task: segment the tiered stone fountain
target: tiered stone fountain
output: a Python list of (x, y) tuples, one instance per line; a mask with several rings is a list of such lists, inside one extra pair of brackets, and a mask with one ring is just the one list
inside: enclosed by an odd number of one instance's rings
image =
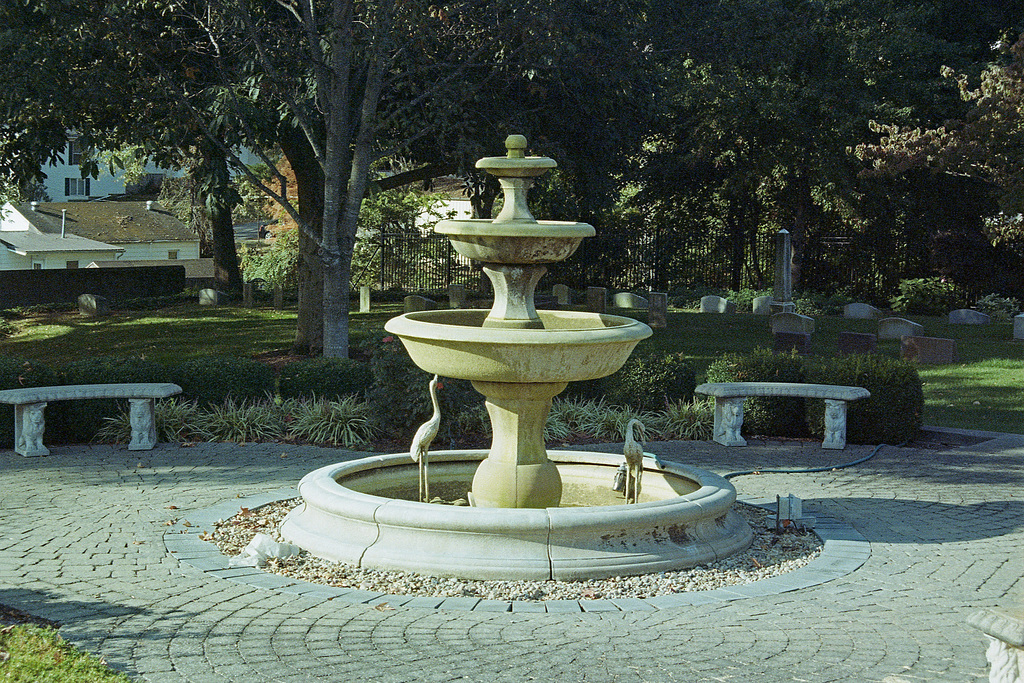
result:
[(638, 342), (652, 334), (648, 326), (629, 318), (595, 313), (535, 310), (533, 293), (548, 264), (567, 259), (594, 229), (586, 223), (537, 221), (526, 206), (526, 193), (535, 178), (556, 165), (551, 158), (525, 156), (526, 138), (509, 136), (507, 156), (481, 159), (476, 165), (497, 177), (504, 190), (504, 205), (497, 218), (442, 221), (437, 227), (463, 256), (480, 261), (493, 284), (495, 300), (491, 310), (425, 310), (391, 319), (384, 328), (400, 339), (416, 365), (428, 373), (469, 380), (485, 396), (494, 436), (489, 451), (437, 451), (430, 454), (430, 490), (469, 499), (471, 508), (415, 502), (418, 471), (407, 453), (374, 457), (324, 467), (304, 477), (298, 488), (305, 502), (288, 516), (281, 529), (284, 538), (321, 557), (360, 565), (476, 579), (560, 579), (597, 578), (682, 568), (724, 557), (749, 545), (751, 533), (744, 521), (730, 509), (736, 492), (727, 481), (710, 473), (674, 464), (661, 468), (646, 460), (641, 502), (625, 506), (610, 488), (621, 457), (602, 453), (546, 450), (543, 431), (552, 400), (569, 382), (601, 378), (618, 371)]

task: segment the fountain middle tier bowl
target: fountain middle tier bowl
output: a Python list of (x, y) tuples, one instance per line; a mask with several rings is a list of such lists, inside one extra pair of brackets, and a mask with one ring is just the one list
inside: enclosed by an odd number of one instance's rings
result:
[(472, 309), (468, 310), (437, 310), (408, 313), (391, 319), (385, 325), (386, 330), (400, 338), (415, 364), (426, 372), (443, 376), (478, 381), (520, 383), (554, 383), (595, 379), (607, 376), (621, 368), (638, 342), (650, 336), (653, 332), (647, 325), (627, 317), (593, 313), (543, 310), (537, 312), (544, 329), (502, 329), (481, 327), (489, 311)]
[(511, 265), (544, 264), (563, 261), (573, 254), (583, 238), (595, 236), (595, 229), (587, 223), (551, 221), (519, 221), (495, 222), (489, 219), (441, 220), (434, 229), (436, 233), (447, 235), (456, 251), (464, 257), (486, 263)]
[[(307, 474), (298, 485), (304, 503), (289, 513), (281, 528), (282, 537), (317, 556), (359, 566), (474, 579), (537, 580), (594, 579), (682, 569), (724, 558), (749, 546), (753, 535), (747, 523), (732, 508), (736, 491), (728, 481), (713, 473), (668, 462), (660, 468), (652, 458), (645, 458), (640, 503), (624, 505), (622, 495), (610, 490), (622, 456), (597, 452), (554, 451), (549, 454), (565, 486), (562, 506), (543, 509), (478, 508), (415, 502), (418, 485), (417, 467), (406, 453), (370, 457), (324, 467)], [(475, 470), (487, 451), (432, 451), (429, 464), (431, 493), (449, 501), (465, 497)]]

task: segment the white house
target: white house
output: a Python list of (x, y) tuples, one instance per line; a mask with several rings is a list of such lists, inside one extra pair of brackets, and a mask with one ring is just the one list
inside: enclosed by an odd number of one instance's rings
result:
[(61, 203), (37, 202), (15, 205), (8, 203), (0, 211), (0, 266), (0, 270), (65, 268), (85, 267), (94, 262), (115, 261), (157, 261), (199, 258), (199, 238), (183, 223), (154, 202), (128, 201), (78, 201)]
[(98, 178), (82, 178), (80, 165), (82, 161), (83, 151), (77, 140), (72, 138), (61, 162), (44, 166), (42, 170), (47, 176), (42, 182), (48, 201), (73, 201), (131, 193), (157, 191), (164, 177), (177, 175), (175, 172), (159, 168), (152, 164), (146, 164), (146, 177), (136, 185), (126, 185), (123, 171), (117, 171), (112, 175), (103, 167)]

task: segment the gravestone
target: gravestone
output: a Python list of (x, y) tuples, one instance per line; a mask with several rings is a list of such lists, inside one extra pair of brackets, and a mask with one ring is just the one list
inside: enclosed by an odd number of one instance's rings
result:
[(863, 303), (849, 303), (844, 308), (843, 317), (847, 319), (874, 319), (879, 317), (880, 311), (876, 307)]
[(736, 304), (724, 298), (714, 295), (708, 295), (701, 298), (700, 305), (700, 313), (736, 313)]
[(798, 332), (781, 331), (779, 332), (773, 332), (773, 353), (789, 353), (794, 350), (801, 355), (807, 355), (811, 350), (811, 334)]
[(877, 335), (869, 333), (861, 333), (845, 331), (838, 332), (838, 349), (840, 354), (845, 355), (874, 353), (877, 348)]
[(572, 293), (569, 287), (563, 284), (555, 284), (552, 289), (552, 295), (556, 297), (558, 305), (562, 307), (567, 307), (572, 305)]
[(588, 311), (602, 314), (606, 312), (607, 304), (607, 289), (603, 287), (587, 287), (586, 294), (586, 307)]
[(360, 313), (368, 313), (371, 309), (371, 289), (369, 285), (361, 285), (359, 292), (359, 309)]
[(659, 329), (663, 329), (667, 327), (667, 315), (668, 297), (667, 293), (651, 292), (649, 296), (648, 325), (653, 328)]
[(105, 297), (99, 295), (89, 294), (82, 294), (77, 299), (78, 310), (80, 314), (91, 317), (102, 317), (110, 314), (110, 309), (109, 300)]
[(273, 292), (273, 303), (275, 310), (283, 310), (284, 306), (284, 288), (280, 285), (275, 285)]
[(613, 305), (618, 308), (647, 309), (649, 304), (647, 299), (629, 292), (618, 292), (613, 297)]
[(211, 288), (200, 289), (199, 296), (199, 304), (207, 306), (218, 306), (227, 304), (229, 300), (229, 296), (225, 293)]
[(770, 295), (755, 297), (752, 302), (752, 313), (756, 315), (770, 315), (772, 298)]
[(904, 336), (901, 340), (901, 356), (904, 360), (927, 364), (945, 364), (958, 362), (957, 341), (952, 339), (917, 336)]
[(948, 320), (948, 324), (960, 324), (985, 325), (991, 323), (991, 316), (972, 309), (957, 309), (949, 313)]
[(432, 310), (436, 308), (436, 303), (431, 299), (417, 295), (409, 295), (404, 298), (404, 313)]
[(792, 312), (783, 312), (781, 313), (776, 313), (770, 316), (770, 322), (772, 333), (787, 332), (806, 334), (814, 334), (815, 322), (812, 317), (799, 314)]
[(465, 287), (461, 284), (450, 284), (448, 288), (449, 307), (453, 309), (458, 309), (465, 308), (466, 300)]
[(783, 229), (776, 234), (776, 246), (775, 279), (773, 287), (772, 301), (770, 305), (771, 313), (795, 312), (795, 305), (792, 301), (792, 272), (791, 268), (792, 256), (791, 236), (787, 230)]
[(879, 321), (878, 334), (878, 339), (900, 339), (905, 336), (922, 336), (924, 329), (922, 325), (906, 319), (895, 317), (883, 319)]
[(1013, 338), (1024, 340), (1024, 314), (1018, 314), (1013, 319)]

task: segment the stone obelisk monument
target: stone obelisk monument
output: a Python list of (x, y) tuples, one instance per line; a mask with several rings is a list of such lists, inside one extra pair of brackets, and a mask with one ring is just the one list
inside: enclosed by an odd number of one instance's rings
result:
[(775, 276), (772, 300), (770, 306), (770, 310), (772, 314), (783, 312), (795, 312), (795, 305), (792, 300), (791, 244), (790, 234), (787, 230), (783, 229), (776, 234), (776, 247)]

